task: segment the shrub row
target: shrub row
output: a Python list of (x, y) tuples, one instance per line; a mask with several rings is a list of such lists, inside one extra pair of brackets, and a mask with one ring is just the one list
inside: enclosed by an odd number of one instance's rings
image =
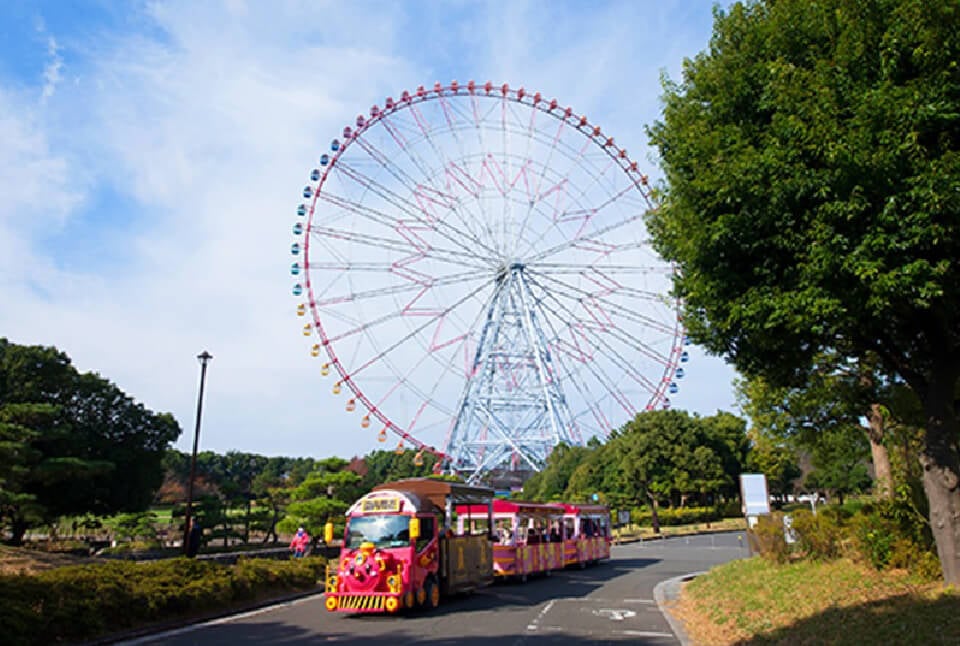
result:
[[(827, 560), (844, 557), (868, 564), (879, 570), (892, 569), (904, 569), (924, 580), (936, 580), (941, 574), (939, 561), (933, 550), (933, 546), (929, 531), (920, 519), (909, 517), (897, 503), (881, 503), (876, 505), (862, 505), (855, 509), (840, 507), (824, 507), (817, 514), (801, 509), (786, 515), (780, 512), (761, 517), (749, 536), (753, 548), (764, 557), (781, 563), (795, 559)], [(789, 520), (790, 530), (786, 529), (784, 522), (785, 515)]]
[[(658, 515), (659, 522), (663, 526), (674, 526), (701, 523), (716, 522), (727, 516), (726, 509), (719, 507), (679, 507), (677, 508), (658, 508)], [(652, 526), (652, 512), (647, 508), (631, 510), (631, 522), (644, 526)], [(736, 511), (732, 516), (740, 516), (739, 504)]]
[(317, 558), (282, 561), (263, 559), (242, 560), (233, 566), (182, 558), (144, 563), (118, 561), (103, 564), (65, 567), (30, 575), (0, 575), (0, 634), (5, 644), (27, 644), (85, 640), (109, 633), (132, 629), (158, 622), (185, 618), (278, 592), (312, 589), (322, 577), (325, 560)]

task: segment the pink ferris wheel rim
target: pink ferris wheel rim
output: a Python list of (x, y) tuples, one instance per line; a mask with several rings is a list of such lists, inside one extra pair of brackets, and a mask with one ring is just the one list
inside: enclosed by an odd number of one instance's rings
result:
[[(445, 85), (436, 82), (430, 90), (421, 85), (414, 92), (404, 91), (398, 101), (388, 97), (382, 106), (374, 105), (367, 115), (359, 115), (355, 123), (344, 127), (338, 149), (332, 152), (319, 178), (311, 181), (312, 189), (306, 214), (307, 220), (303, 242), (304, 287), (313, 324), (329, 366), (336, 370), (339, 379), (337, 383), (348, 388), (357, 404), (365, 407), (368, 415), (382, 423), (384, 431), (389, 431), (421, 452), (428, 452), (438, 457), (438, 466), (446, 456), (443, 451), (422, 441), (395, 422), (365, 394), (343, 365), (323, 322), (310, 274), (310, 234), (321, 193), (328, 178), (348, 149), (373, 127), (388, 120), (391, 115), (419, 104), (454, 96), (479, 96), (497, 98), (526, 106), (570, 125), (590, 142), (609, 156), (653, 210), (657, 207), (648, 184), (648, 180), (624, 149), (616, 147), (613, 138), (604, 133), (600, 127), (590, 123), (585, 115), (578, 115), (569, 107), (561, 107), (556, 99), (545, 100), (540, 92), (530, 92), (521, 87), (515, 89), (506, 84), (497, 85), (490, 82), (479, 84), (472, 81), (462, 85), (454, 81)], [(672, 335), (674, 341), (665, 360), (663, 376), (656, 382), (644, 410), (651, 410), (659, 404), (668, 402), (667, 393), (680, 362), (683, 351), (684, 330), (679, 312), (680, 300), (675, 298), (673, 308), (677, 313)]]

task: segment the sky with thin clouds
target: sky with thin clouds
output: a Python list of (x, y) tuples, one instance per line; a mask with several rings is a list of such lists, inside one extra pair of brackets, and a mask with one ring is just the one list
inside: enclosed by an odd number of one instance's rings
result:
[[(679, 79), (683, 61), (707, 47), (712, 27), (712, 2), (697, 0), (631, 0), (623, 2), (255, 1), (236, 0), (128, 2), (11, 0), (0, 7), (0, 334), (14, 343), (52, 345), (67, 353), (80, 370), (98, 372), (153, 410), (173, 412), (185, 431), (175, 446), (188, 451), (192, 440), (199, 374), (196, 354), (207, 349), (214, 357), (208, 369), (200, 445), (202, 450), (253, 452), (267, 455), (352, 456), (380, 448), (374, 429), (363, 429), (321, 376), (304, 340), (291, 291), (290, 248), (294, 211), (309, 172), (331, 139), (357, 114), (408, 88), (453, 80), (507, 82), (557, 98), (616, 136), (652, 178), (661, 176), (643, 129), (659, 117), (662, 74)], [(704, 415), (736, 410), (730, 366), (693, 348), (672, 407)]]

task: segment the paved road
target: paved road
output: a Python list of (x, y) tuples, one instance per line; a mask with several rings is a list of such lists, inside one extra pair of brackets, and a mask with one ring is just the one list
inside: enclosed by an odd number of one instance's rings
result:
[(436, 611), (396, 616), (353, 616), (325, 612), (321, 595), (126, 643), (132, 644), (334, 644), (454, 646), (463, 645), (545, 646), (549, 644), (606, 644), (627, 642), (655, 646), (674, 645), (680, 643), (654, 600), (654, 587), (662, 581), (700, 571), (746, 555), (741, 534), (717, 534), (615, 546), (611, 560), (584, 570), (568, 570), (521, 584), (498, 584), (467, 597), (448, 600)]

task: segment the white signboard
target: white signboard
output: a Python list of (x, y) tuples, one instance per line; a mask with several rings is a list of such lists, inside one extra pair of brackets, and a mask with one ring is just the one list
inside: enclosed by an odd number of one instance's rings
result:
[(748, 517), (755, 517), (759, 515), (770, 514), (770, 508), (766, 477), (764, 474), (741, 474), (740, 478), (741, 482), (741, 497), (744, 514)]

